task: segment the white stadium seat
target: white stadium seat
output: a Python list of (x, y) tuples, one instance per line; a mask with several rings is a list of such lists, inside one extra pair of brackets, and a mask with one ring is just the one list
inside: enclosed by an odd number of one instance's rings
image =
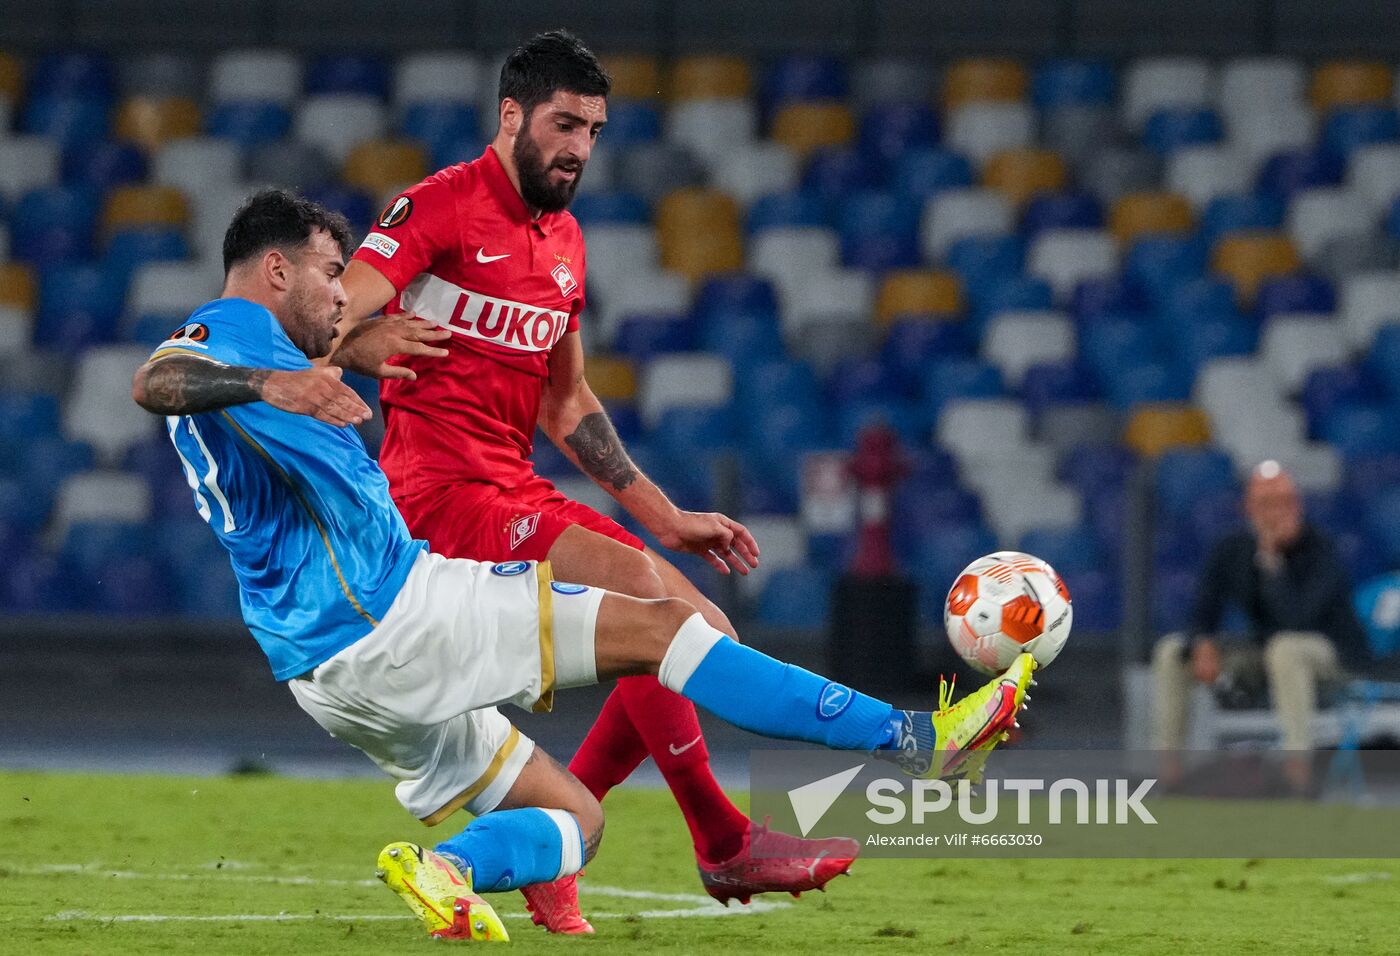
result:
[(777, 285), (804, 281), (807, 277), (820, 274), (837, 267), (839, 256), (839, 239), (834, 230), (818, 227), (785, 227), (764, 230), (756, 234), (749, 244), (748, 263), (750, 271), (769, 279)]
[(1376, 225), (1376, 217), (1362, 198), (1346, 188), (1327, 187), (1304, 190), (1294, 195), (1289, 208), (1287, 225), (1296, 247), (1305, 259), (1312, 259), (1331, 241), (1340, 237), (1367, 233)]
[(300, 60), (294, 55), (280, 50), (251, 49), (228, 51), (217, 55), (214, 60), (209, 82), (209, 100), (215, 104), (231, 101), (264, 100), (289, 106), (299, 97), (302, 88)]
[(0, 136), (0, 197), (14, 203), (27, 191), (57, 184), (61, 177), (60, 167), (61, 153), (57, 142), (48, 137), (35, 135), (23, 135), (11, 137)]
[(423, 102), (455, 102), (475, 107), (488, 85), (494, 94), (497, 77), (484, 77), (481, 62), (475, 57), (466, 53), (442, 51), (408, 54), (400, 60), (395, 70), (393, 88), (394, 101), (399, 106)]
[(1239, 154), (1227, 146), (1209, 145), (1179, 149), (1167, 159), (1165, 175), (1166, 190), (1185, 196), (1199, 213), (1214, 198), (1223, 195), (1249, 192), (1251, 184), (1251, 169)]
[(711, 177), (713, 185), (746, 206), (764, 195), (787, 192), (797, 186), (801, 171), (797, 156), (781, 143), (762, 141), (736, 144), (732, 148), (711, 160)]
[(1077, 492), (1059, 483), (1033, 483), (1021, 481), (994, 485), (981, 490), (979, 494), (987, 521), (1002, 548), (1015, 548), (1027, 532), (1034, 530), (1061, 530), (1073, 528), (1081, 524), (1083, 517), (1082, 500)]
[(1222, 68), (1220, 78), (1219, 103), (1221, 114), (1229, 119), (1254, 110), (1283, 106), (1290, 107), (1304, 104), (1307, 84), (1307, 70), (1300, 61), (1282, 57), (1249, 57), (1230, 61)]
[(757, 114), (754, 104), (746, 99), (722, 98), (688, 100), (671, 106), (665, 117), (665, 133), (668, 140), (686, 148), (712, 169), (731, 149), (741, 148), (755, 139), (757, 132)]
[(1333, 491), (1340, 486), (1343, 473), (1341, 457), (1335, 448), (1330, 445), (1316, 442), (1306, 442), (1287, 453), (1281, 460), (1301, 489), (1307, 492), (1320, 492)]
[(1386, 271), (1348, 276), (1342, 284), (1338, 313), (1346, 340), (1354, 350), (1368, 349), (1377, 331), (1384, 325), (1400, 317), (1400, 273)]
[(678, 407), (721, 407), (729, 404), (733, 396), (733, 370), (728, 360), (719, 356), (693, 353), (656, 356), (643, 368), (638, 388), (638, 410), (642, 419), (649, 427), (655, 425), (667, 409)]
[[(116, 522), (140, 524), (150, 520), (152, 509), (150, 489), (142, 476), (123, 472), (101, 470), (73, 474), (64, 479), (57, 490), (48, 536), (55, 545), (63, 541), (71, 525), (88, 522)], [(147, 416), (155, 423), (154, 416)]]
[(1214, 77), (1210, 65), (1203, 59), (1184, 57), (1162, 57), (1136, 60), (1127, 70), (1120, 104), (1123, 125), (1132, 131), (1140, 130), (1150, 116), (1161, 109), (1210, 106)]
[(33, 326), (33, 315), (27, 311), (11, 306), (0, 305), (0, 356), (15, 355), (27, 351), (32, 340)]
[(1310, 148), (1316, 135), (1317, 120), (1313, 112), (1303, 104), (1277, 106), (1247, 111), (1227, 120), (1228, 145), (1239, 153), (1253, 173), (1259, 165), (1275, 153)]
[(127, 314), (134, 316), (153, 314), (177, 316), (186, 315), (218, 295), (222, 280), (221, 264), (197, 262), (153, 262), (139, 267), (133, 276), (127, 300)]
[(257, 185), (247, 183), (215, 184), (211, 183), (208, 188), (187, 197), (192, 209), (189, 237), (194, 255), (209, 261), (221, 262), (223, 239), (233, 215), (242, 204), (256, 189)]
[(154, 182), (178, 188), (188, 196), (193, 196), (214, 184), (238, 183), (242, 177), (241, 167), (242, 159), (238, 146), (231, 140), (201, 136), (174, 140), (163, 145), (153, 157), (152, 178)]
[(874, 281), (868, 272), (833, 268), (819, 271), (811, 271), (793, 280), (787, 279), (775, 279), (781, 300), (781, 320), (785, 334), (791, 337), (806, 323), (816, 320), (837, 317), (858, 318), (868, 321), (873, 310), (874, 294)]
[(651, 270), (635, 273), (609, 285), (598, 283), (596, 289), (590, 284), (589, 295), (598, 318), (596, 331), (599, 338), (589, 340), (593, 343), (611, 342), (619, 324), (627, 315), (636, 313), (681, 312), (689, 306), (690, 290), (686, 279), (679, 274), (662, 270)]
[(1011, 311), (1000, 313), (991, 319), (984, 332), (981, 348), (983, 358), (1000, 369), (1007, 384), (1018, 388), (1028, 368), (1038, 363), (1058, 362), (1073, 358), (1077, 349), (1073, 323), (1065, 314), (1052, 311)]
[(1028, 442), (1029, 430), (1027, 413), (1023, 404), (1013, 399), (961, 399), (948, 402), (941, 410), (936, 427), (937, 441), (957, 455), (969, 453), (975, 455), (994, 448), (1019, 448)]
[(1349, 357), (1350, 350), (1339, 323), (1326, 314), (1280, 314), (1271, 318), (1261, 337), (1259, 354), (1283, 390), (1288, 394), (1296, 393), (1303, 385), (1309, 373), (1317, 368), (1345, 364)]
[(383, 107), (377, 97), (361, 94), (328, 94), (306, 98), (296, 109), (293, 126), (294, 135), (301, 141), (320, 148), (324, 153), (338, 163), (343, 163), (356, 145), (383, 136), (388, 127), (388, 120)]
[(1394, 200), (1400, 196), (1400, 144), (1385, 143), (1372, 145), (1360, 148), (1352, 155), (1348, 169), (1347, 180), (1349, 187), (1367, 202), (1373, 214), (1380, 215), (1388, 211)]
[(1111, 235), (1103, 230), (1079, 229), (1052, 229), (1041, 233), (1032, 243), (1027, 260), (1027, 271), (1046, 280), (1052, 288), (1058, 301), (1067, 300), (1079, 283), (1087, 279), (1110, 275), (1117, 268), (1117, 250)]
[(935, 73), (927, 63), (912, 59), (883, 58), (874, 60), (857, 61), (851, 69), (852, 100), (857, 107), (866, 107), (878, 103), (907, 101), (926, 102), (933, 98)]
[(974, 102), (953, 109), (946, 121), (945, 140), (948, 146), (979, 164), (999, 152), (1032, 145), (1035, 135), (1035, 114), (1029, 105), (1017, 102)]
[(798, 519), (779, 516), (755, 516), (744, 520), (746, 525), (758, 543), (761, 553), (761, 563), (747, 575), (738, 577), (738, 581), (743, 593), (756, 598), (773, 572), (782, 569), (802, 566), (808, 562), (807, 535)]
[(971, 236), (1007, 235), (1014, 226), (1014, 212), (1007, 198), (999, 191), (979, 188), (950, 189), (929, 199), (924, 206), (921, 223), (921, 250), (926, 259), (937, 260), (943, 257), (951, 245), (959, 239)]
[(588, 282), (598, 282), (608, 288), (626, 281), (629, 276), (639, 273), (656, 271), (659, 267), (659, 251), (654, 228), (649, 225), (600, 224), (583, 229), (587, 250)]
[(115, 464), (126, 449), (156, 433), (161, 421), (130, 400), (132, 374), (149, 356), (150, 350), (144, 346), (113, 345), (90, 348), (79, 356), (74, 384), (64, 407), (63, 431), (66, 437), (91, 444), (100, 460)]

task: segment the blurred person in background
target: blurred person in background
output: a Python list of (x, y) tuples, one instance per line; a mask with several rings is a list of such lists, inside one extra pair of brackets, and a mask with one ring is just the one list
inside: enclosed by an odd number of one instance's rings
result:
[[(1280, 727), (1282, 748), (1290, 753), (1283, 766), (1290, 785), (1301, 792), (1311, 785), (1312, 722), (1320, 691), (1343, 683), (1347, 670), (1362, 671), (1369, 662), (1364, 635), (1354, 612), (1348, 572), (1330, 536), (1305, 520), (1300, 494), (1291, 476), (1275, 461), (1265, 461), (1252, 471), (1243, 500), (1248, 526), (1217, 541), (1202, 570), (1188, 634), (1170, 634), (1158, 642), (1153, 655), (1154, 699), (1154, 748), (1164, 752), (1180, 751), (1185, 743), (1187, 705), (1191, 680), (1219, 688), (1265, 685)], [(1233, 604), (1243, 612), (1249, 627), (1248, 643), (1226, 643), (1217, 636), (1227, 608)], [(1169, 758), (1164, 773), (1168, 783), (1179, 782), (1180, 763)]]

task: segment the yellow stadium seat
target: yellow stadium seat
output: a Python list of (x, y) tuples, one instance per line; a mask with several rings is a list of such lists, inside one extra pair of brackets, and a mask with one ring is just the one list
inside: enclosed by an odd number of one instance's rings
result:
[(721, 192), (695, 188), (673, 191), (662, 199), (657, 209), (657, 229), (661, 265), (693, 279), (715, 272), (736, 270), (742, 267), (743, 261), (739, 208), (732, 198)]
[(1028, 83), (1026, 71), (1022, 65), (1011, 59), (989, 57), (963, 59), (952, 64), (946, 73), (942, 89), (942, 104), (947, 111), (972, 102), (993, 102), (1016, 101), (1024, 98)]
[(662, 91), (661, 70), (658, 60), (654, 57), (642, 55), (603, 56), (600, 61), (612, 78), (611, 97), (643, 100), (659, 99)]
[(815, 148), (843, 145), (854, 137), (855, 125), (851, 112), (845, 104), (835, 101), (810, 101), (790, 105), (781, 109), (774, 119), (770, 138), (803, 156)]
[(23, 91), (23, 69), (19, 61), (14, 57), (7, 53), (0, 52), (0, 98), (8, 99), (12, 104), (18, 105)]
[(1187, 232), (1193, 228), (1193, 215), (1191, 207), (1186, 198), (1177, 194), (1164, 193), (1135, 193), (1121, 197), (1114, 203), (1109, 216), (1109, 229), (1119, 242), (1126, 244), (1144, 235)]
[(353, 149), (346, 162), (342, 176), (347, 183), (374, 195), (396, 190), (422, 180), (429, 171), (424, 149), (416, 143), (400, 140), (377, 140), (363, 143)]
[(983, 185), (996, 189), (1006, 195), (1013, 204), (1022, 205), (1037, 193), (1056, 191), (1063, 188), (1067, 179), (1065, 164), (1058, 154), (1051, 150), (1017, 149), (1000, 152), (989, 159), (982, 170)]
[(149, 151), (154, 151), (169, 140), (196, 135), (200, 131), (201, 117), (199, 107), (193, 100), (183, 97), (157, 97), (135, 96), (124, 100), (117, 111), (116, 134), (118, 138), (132, 142)]
[(1155, 457), (1174, 447), (1206, 445), (1210, 440), (1210, 430), (1208, 418), (1202, 409), (1183, 403), (1147, 403), (1136, 407), (1124, 431), (1123, 441), (1142, 456)]
[(1341, 106), (1364, 104), (1384, 104), (1389, 101), (1392, 89), (1392, 73), (1385, 64), (1377, 61), (1345, 60), (1323, 63), (1317, 67), (1312, 78), (1310, 98), (1315, 109), (1322, 112)]
[(1227, 234), (1216, 243), (1212, 252), (1211, 264), (1213, 269), (1230, 280), (1243, 304), (1251, 302), (1260, 284), (1266, 279), (1294, 272), (1301, 267), (1301, 260), (1295, 247), (1288, 237), (1280, 233), (1261, 231), (1251, 231)]
[(103, 231), (107, 235), (124, 228), (158, 225), (184, 228), (188, 220), (188, 208), (186, 198), (177, 188), (160, 186), (126, 186), (115, 189), (109, 194), (103, 211), (102, 222)]
[(742, 57), (722, 55), (683, 57), (676, 62), (672, 70), (668, 90), (670, 96), (677, 100), (721, 98), (746, 98), (752, 93), (752, 77), (748, 63)]
[(599, 398), (605, 400), (631, 400), (636, 392), (636, 375), (631, 363), (623, 358), (605, 354), (589, 354), (585, 360), (585, 376), (592, 391)]
[(0, 263), (0, 305), (26, 310), (33, 310), (35, 303), (35, 285), (33, 275), (29, 267), (17, 262)]
[(900, 315), (929, 315), (941, 317), (955, 316), (963, 310), (961, 288), (957, 277), (949, 273), (935, 270), (908, 269), (896, 271), (887, 275), (880, 287), (876, 303), (876, 314), (882, 324), (887, 325)]

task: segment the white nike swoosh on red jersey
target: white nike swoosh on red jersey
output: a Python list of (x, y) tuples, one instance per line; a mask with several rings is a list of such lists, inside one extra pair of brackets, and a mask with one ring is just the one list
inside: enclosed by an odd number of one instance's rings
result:
[(478, 249), (476, 257), (478, 262), (484, 264), (489, 263), (510, 257), (511, 254), (502, 254), (489, 256), (485, 255), (484, 246)]
[(675, 744), (669, 744), (669, 749), (672, 755), (678, 755), (682, 754), (693, 747), (701, 741), (703, 735), (700, 735), (690, 742), (678, 748)]

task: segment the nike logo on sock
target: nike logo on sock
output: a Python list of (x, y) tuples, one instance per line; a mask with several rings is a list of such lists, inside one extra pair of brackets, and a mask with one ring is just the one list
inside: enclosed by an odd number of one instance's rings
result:
[(479, 263), (485, 264), (500, 260), (508, 257), (512, 254), (505, 254), (486, 256), (484, 250), (484, 246), (478, 249), (476, 258)]
[(695, 739), (678, 748), (675, 744), (668, 744), (671, 755), (680, 755), (692, 748), (702, 740), (703, 735), (699, 735)]

